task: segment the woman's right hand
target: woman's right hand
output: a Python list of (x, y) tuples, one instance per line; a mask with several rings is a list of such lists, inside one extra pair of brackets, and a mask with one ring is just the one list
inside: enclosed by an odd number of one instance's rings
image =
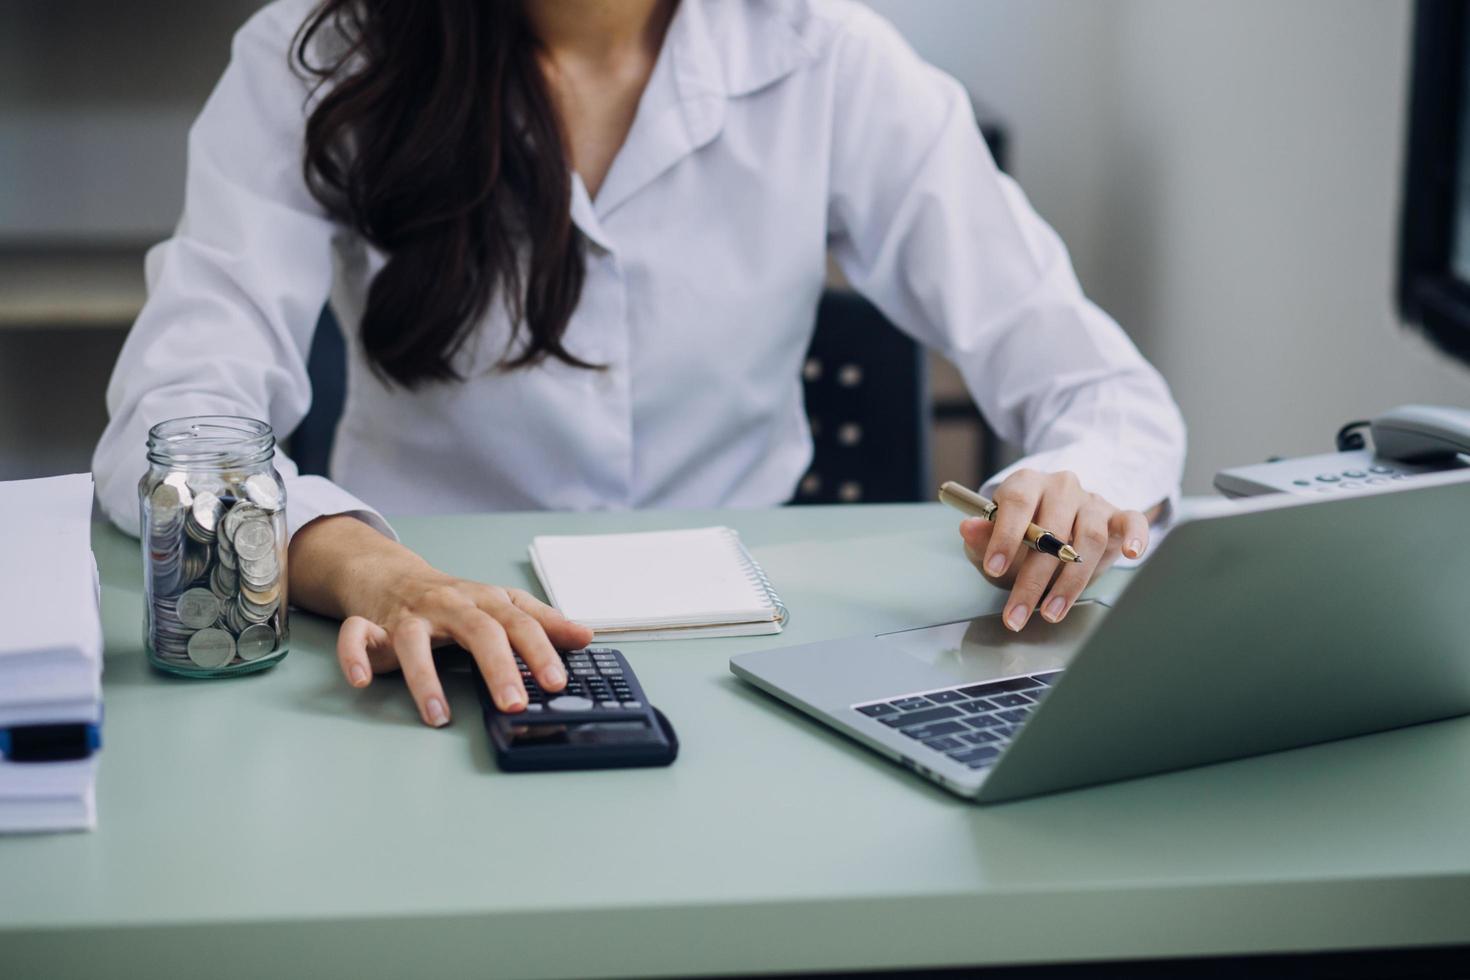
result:
[(592, 641), (592, 633), (523, 590), (484, 584), (444, 574), (413, 552), (354, 517), (340, 515), (317, 519), (299, 530), (291, 539), (288, 563), (292, 601), (304, 609), (343, 619), (336, 651), (343, 674), (354, 687), (367, 687), (373, 675), (401, 670), (424, 722), (437, 728), (450, 722), (449, 709), (431, 653), (433, 647), (454, 642), (470, 651), (498, 708), (511, 713), (525, 709), (527, 697), (514, 656), (519, 654), (544, 689), (554, 692), (563, 689), (567, 679), (556, 649), (579, 649)]

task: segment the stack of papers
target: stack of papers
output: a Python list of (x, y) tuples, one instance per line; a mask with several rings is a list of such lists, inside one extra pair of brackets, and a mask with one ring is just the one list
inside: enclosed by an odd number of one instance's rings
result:
[(89, 473), (0, 484), (0, 677), (0, 832), (89, 829), (95, 825), (94, 782), (101, 708), (102, 637), (99, 582), (90, 543), (93, 486)]

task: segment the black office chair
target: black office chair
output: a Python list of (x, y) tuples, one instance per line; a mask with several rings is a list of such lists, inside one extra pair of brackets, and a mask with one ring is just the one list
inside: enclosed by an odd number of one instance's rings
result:
[(315, 331), (308, 357), (307, 369), (312, 391), (312, 398), (307, 414), (289, 438), (287, 448), (302, 474), (327, 476), (337, 424), (342, 415), (346, 391), (346, 352), (344, 338), (329, 305), (322, 309)]
[(866, 299), (848, 290), (827, 290), (819, 303), (816, 327), (803, 372), (805, 402), (814, 446), (813, 463), (799, 484), (792, 503), (910, 502), (930, 496), (930, 406), (927, 365), (923, 348), (897, 329)]

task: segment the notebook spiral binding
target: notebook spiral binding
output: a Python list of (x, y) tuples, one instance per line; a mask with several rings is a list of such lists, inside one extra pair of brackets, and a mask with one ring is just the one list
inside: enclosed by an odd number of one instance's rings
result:
[(737, 531), (730, 528), (725, 528), (728, 538), (734, 546), (738, 553), (748, 579), (765, 598), (768, 604), (775, 614), (775, 620), (783, 629), (789, 619), (789, 610), (763, 569), (746, 548)]

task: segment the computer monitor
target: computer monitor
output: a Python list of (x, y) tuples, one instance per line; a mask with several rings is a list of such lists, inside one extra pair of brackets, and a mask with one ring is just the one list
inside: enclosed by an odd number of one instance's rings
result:
[(1470, 0), (1418, 0), (1415, 13), (1412, 84), (1401, 239), (1398, 299), (1401, 312), (1407, 321), (1419, 325), (1440, 348), (1470, 364)]

